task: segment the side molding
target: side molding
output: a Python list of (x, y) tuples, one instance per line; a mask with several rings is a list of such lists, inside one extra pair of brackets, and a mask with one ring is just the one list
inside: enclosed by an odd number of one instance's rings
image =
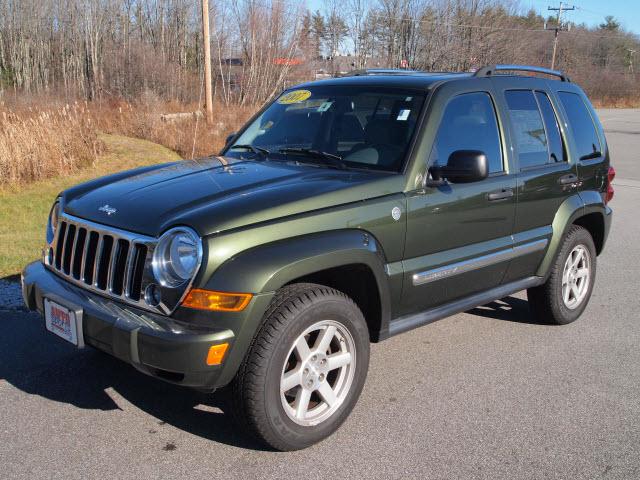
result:
[(547, 239), (541, 239), (498, 251), (493, 253), (447, 265), (427, 271), (417, 273), (413, 275), (412, 280), (413, 285), (416, 286), (446, 278), (478, 269), (506, 261), (544, 249), (548, 243)]

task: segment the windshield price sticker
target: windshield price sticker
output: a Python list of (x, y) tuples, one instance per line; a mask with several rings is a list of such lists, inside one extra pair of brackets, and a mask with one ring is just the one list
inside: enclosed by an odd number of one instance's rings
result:
[(328, 101), (324, 103), (318, 107), (317, 112), (325, 112), (330, 108), (333, 103), (334, 102)]
[(300, 103), (306, 100), (311, 97), (312, 93), (307, 90), (296, 90), (287, 93), (281, 96), (277, 101), (277, 103), (285, 105), (291, 104)]
[(400, 121), (406, 121), (409, 117), (411, 110), (407, 109), (401, 109), (397, 117), (397, 120)]

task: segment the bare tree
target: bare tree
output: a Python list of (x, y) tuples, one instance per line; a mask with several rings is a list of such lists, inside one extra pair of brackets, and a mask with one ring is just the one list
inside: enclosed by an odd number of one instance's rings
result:
[[(553, 36), (543, 29), (544, 18), (534, 11), (522, 10), (516, 0), (325, 0), (323, 11), (305, 12), (299, 0), (216, 0), (211, 9), (212, 54), (217, 99), (228, 104), (235, 102), (250, 105), (263, 101), (279, 89), (308, 77), (321, 65), (320, 56), (331, 57), (331, 70), (335, 73), (344, 67), (345, 59), (337, 60), (345, 51), (354, 54), (347, 60), (355, 69), (370, 66), (435, 70), (468, 70), (486, 63), (529, 63), (548, 66)], [(43, 93), (68, 99), (79, 98), (100, 101), (111, 97), (133, 99), (154, 97), (181, 102), (200, 101), (203, 55), (201, 43), (199, 0), (0, 0), (0, 90), (17, 94)], [(605, 18), (598, 28), (575, 25), (561, 36), (556, 62), (593, 92), (605, 85), (621, 95), (637, 91), (637, 78), (630, 72), (631, 51), (639, 51), (640, 38), (623, 30), (616, 18)]]

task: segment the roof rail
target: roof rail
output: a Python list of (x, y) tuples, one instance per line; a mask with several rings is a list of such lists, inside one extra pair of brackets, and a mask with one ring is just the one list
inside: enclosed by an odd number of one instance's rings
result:
[(422, 74), (426, 72), (414, 70), (400, 69), (361, 69), (359, 70), (355, 70), (348, 72), (342, 76), (346, 77), (355, 76), (363, 76), (386, 75), (409, 75)]
[(562, 72), (541, 67), (525, 65), (503, 64), (497, 65), (490, 65), (482, 67), (475, 72), (475, 77), (488, 77), (494, 74), (494, 72), (507, 71), (521, 71), (539, 73), (559, 77), (560, 80), (564, 82), (571, 82), (570, 78)]

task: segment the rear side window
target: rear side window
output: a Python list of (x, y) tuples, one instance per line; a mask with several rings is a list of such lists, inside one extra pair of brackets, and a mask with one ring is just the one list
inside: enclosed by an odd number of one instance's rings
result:
[(533, 167), (549, 163), (549, 154), (547, 134), (537, 102), (532, 91), (524, 90), (513, 90), (505, 92), (505, 94), (510, 114), (511, 122), (518, 150), (519, 165), (521, 169)]
[(580, 95), (568, 92), (557, 92), (563, 106), (570, 124), (570, 129), (574, 136), (577, 147), (579, 159), (584, 160), (601, 156), (601, 148), (600, 143), (594, 123), (588, 109)]
[(543, 117), (548, 140), (548, 145), (550, 154), (549, 158), (551, 163), (566, 161), (566, 155), (556, 115), (552, 105), (548, 97), (545, 93), (537, 91), (535, 95)]
[(433, 166), (443, 166), (447, 164), (450, 155), (457, 150), (478, 150), (484, 152), (489, 162), (489, 173), (502, 172), (503, 168), (501, 145), (494, 106), (490, 96), (484, 92), (476, 92), (459, 95), (453, 98), (446, 106), (430, 156), (429, 164)]

